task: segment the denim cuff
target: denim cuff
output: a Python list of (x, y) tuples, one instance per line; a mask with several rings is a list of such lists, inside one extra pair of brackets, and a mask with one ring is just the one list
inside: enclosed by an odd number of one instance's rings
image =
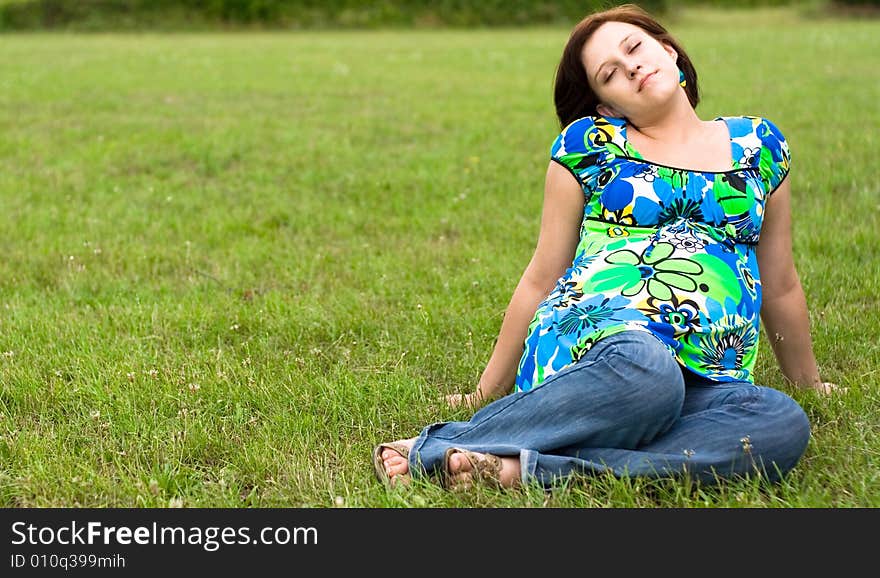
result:
[(535, 471), (537, 464), (538, 452), (528, 449), (520, 449), (520, 467), (521, 471), (520, 476), (523, 485), (527, 484), (529, 480), (534, 478)]

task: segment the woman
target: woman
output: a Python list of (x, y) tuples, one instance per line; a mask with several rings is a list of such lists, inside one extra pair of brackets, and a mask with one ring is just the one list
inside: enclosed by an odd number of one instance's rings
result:
[(551, 147), (540, 234), (534, 254), (511, 299), (494, 350), (475, 393), (451, 396), (448, 402), (473, 407), (515, 390), (479, 409), (469, 421), (430, 424), (415, 438), (378, 445), (373, 454), (378, 478), (404, 484), (414, 476), (437, 475), (448, 488), (466, 488), (477, 480), (505, 487), (534, 482), (547, 486), (570, 474), (608, 472), (616, 476), (687, 476), (709, 483), (731, 476), (761, 475), (776, 481), (794, 467), (807, 447), (811, 429), (804, 411), (789, 395), (752, 382), (761, 318), (784, 376), (799, 386), (827, 393), (835, 388), (820, 378), (811, 344), (807, 307), (791, 253), (789, 151), (781, 131), (768, 119), (746, 116), (701, 120), (694, 111), (699, 99), (695, 69), (682, 47), (661, 25), (638, 7), (627, 5), (587, 16), (572, 32), (557, 70), (555, 101), (562, 131)]

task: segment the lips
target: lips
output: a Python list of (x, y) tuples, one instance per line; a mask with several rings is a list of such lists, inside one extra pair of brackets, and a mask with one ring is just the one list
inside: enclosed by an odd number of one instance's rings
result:
[(654, 75), (656, 74), (656, 71), (655, 71), (644, 76), (640, 82), (638, 87), (638, 91), (641, 91), (646, 82)]

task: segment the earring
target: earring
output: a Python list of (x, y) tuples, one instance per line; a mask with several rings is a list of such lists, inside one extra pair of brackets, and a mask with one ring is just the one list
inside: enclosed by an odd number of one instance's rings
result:
[(683, 71), (679, 69), (679, 80), (680, 86), (685, 87), (686, 87), (686, 79), (685, 75)]

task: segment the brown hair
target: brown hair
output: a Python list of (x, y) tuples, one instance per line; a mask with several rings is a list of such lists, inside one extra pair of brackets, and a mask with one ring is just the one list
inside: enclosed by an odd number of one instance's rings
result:
[(562, 128), (579, 118), (598, 114), (595, 107), (601, 103), (589, 84), (586, 71), (581, 58), (583, 47), (595, 31), (605, 22), (623, 22), (640, 27), (658, 41), (672, 46), (678, 54), (677, 61), (678, 68), (684, 73), (686, 82), (685, 91), (692, 107), (696, 108), (699, 101), (696, 71), (690, 59), (678, 41), (673, 38), (662, 25), (640, 7), (633, 4), (626, 4), (589, 15), (575, 26), (564, 49), (556, 72), (554, 98), (557, 116)]

